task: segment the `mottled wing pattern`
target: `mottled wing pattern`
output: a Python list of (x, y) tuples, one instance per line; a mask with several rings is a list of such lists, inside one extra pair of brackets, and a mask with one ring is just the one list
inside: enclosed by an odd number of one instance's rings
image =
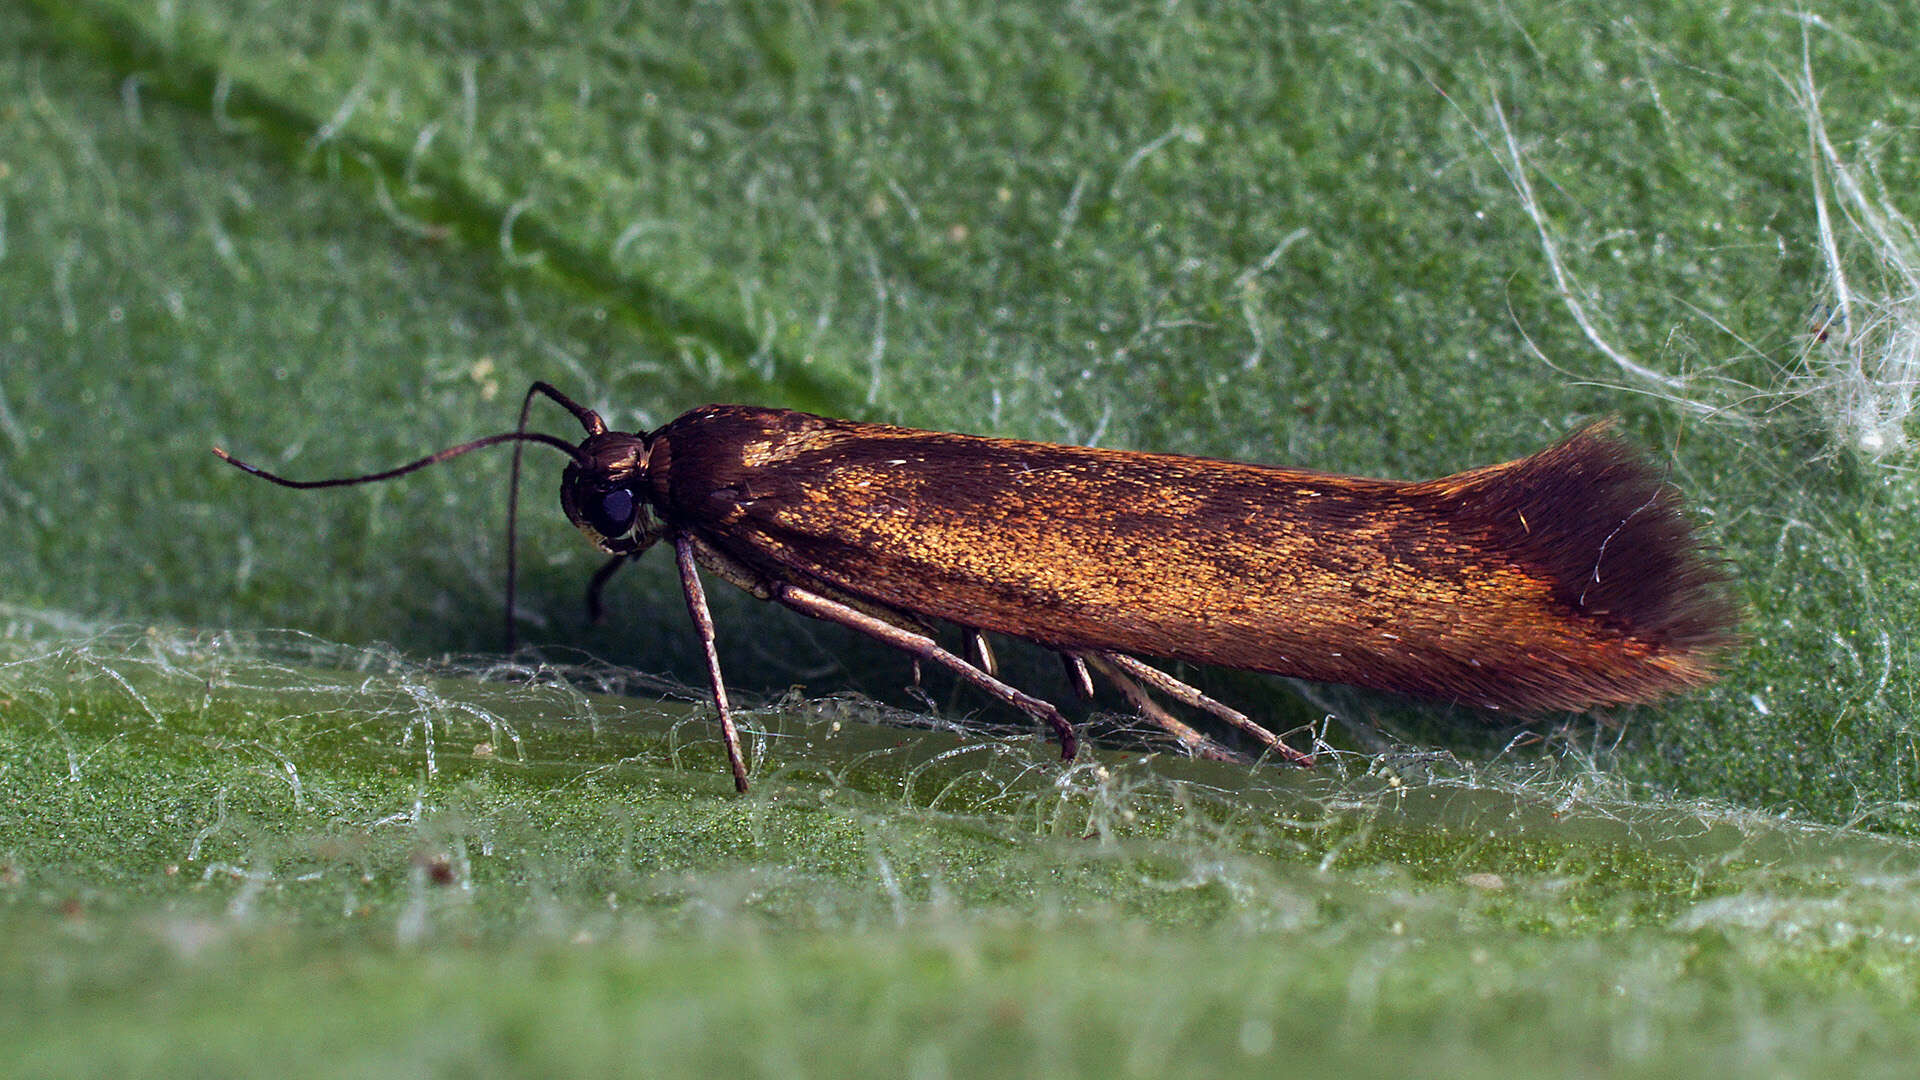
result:
[[(1734, 615), (1717, 566), (1705, 557), (1673, 493), (1629, 447), (1592, 428), (1532, 457), (1427, 482), (1401, 483), (1206, 459), (944, 434), (735, 406), (715, 406), (686, 416), (657, 435), (688, 469), (666, 469), (673, 507), (708, 542), (772, 578), (817, 583), (891, 607), (1063, 647), (1115, 650), (1468, 701), (1483, 707), (1534, 710), (1647, 700), (1707, 679)], [(681, 424), (701, 434), (675, 442)]]

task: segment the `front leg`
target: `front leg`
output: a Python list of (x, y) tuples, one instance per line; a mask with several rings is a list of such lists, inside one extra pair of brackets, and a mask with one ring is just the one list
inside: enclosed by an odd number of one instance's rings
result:
[[(722, 730), (722, 736), (737, 791), (745, 795), (749, 790), (747, 772), (718, 661), (713, 624), (699, 577), (693, 541), (683, 533), (673, 538), (677, 563), (688, 610), (700, 638), (708, 671), (713, 700)], [(603, 568), (603, 576), (611, 571)]]

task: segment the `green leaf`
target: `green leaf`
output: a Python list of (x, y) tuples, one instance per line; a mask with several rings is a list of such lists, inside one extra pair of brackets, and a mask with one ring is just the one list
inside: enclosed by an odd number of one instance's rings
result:
[[(1810, 16), (1701, 3), (1477, 5), (260, 4), (0, 1), (0, 638), (0, 1025), (23, 1070), (257, 1070), (263, 1029), (288, 1036), (280, 1073), (650, 1067), (656, 1072), (1270, 1072), (1277, 1061), (1330, 1072), (1640, 1071), (1891, 1072), (1912, 1059), (1911, 892), (1920, 563), (1911, 459), (1835, 448), (1831, 321), (1801, 71), (1813, 77), (1826, 130), (1870, 196), (1912, 216), (1919, 106), (1898, 5), (1848, 4)], [(585, 626), (578, 592), (599, 561), (551, 509), (556, 459), (530, 450), (521, 550), (522, 634), (542, 651), (500, 657), (505, 454), (346, 491), (289, 493), (222, 467), (210, 446), (303, 478), (376, 470), (513, 424), (519, 393), (546, 378), (630, 431), (710, 400), (743, 400), (911, 425), (1418, 477), (1520, 456), (1603, 414), (1664, 460), (1724, 551), (1751, 619), (1719, 687), (1628, 715), (1536, 721), (1544, 746), (1450, 709), (1216, 671), (1193, 677), (1281, 728), (1312, 721), (1338, 748), (1318, 775), (1147, 758), (1123, 723), (1072, 771), (1008, 717), (937, 679), (918, 697), (899, 658), (724, 589), (714, 594), (723, 663), (750, 706), (760, 790), (732, 798), (697, 704), (702, 673), (667, 560), (647, 559), (614, 585), (609, 626)], [(1016, 682), (1056, 694), (1046, 655), (1005, 648)], [(1859, 215), (1836, 215), (1843, 259), (1862, 253)]]

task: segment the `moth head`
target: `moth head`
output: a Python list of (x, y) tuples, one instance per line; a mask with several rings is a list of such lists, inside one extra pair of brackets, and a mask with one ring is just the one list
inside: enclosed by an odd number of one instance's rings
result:
[(639, 434), (601, 432), (589, 435), (578, 447), (573, 462), (566, 467), (561, 484), (561, 502), (568, 519), (602, 550), (612, 554), (628, 554), (644, 548), (658, 536), (660, 525), (651, 513), (647, 487), (648, 438)]

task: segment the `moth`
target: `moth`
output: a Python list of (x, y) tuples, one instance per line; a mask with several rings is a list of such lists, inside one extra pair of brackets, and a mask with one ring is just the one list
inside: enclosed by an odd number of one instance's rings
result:
[[(702, 645), (714, 705), (736, 790), (748, 792), (749, 775), (722, 675), (701, 570), (787, 608), (860, 631), (954, 675), (1050, 726), (1067, 761), (1077, 755), (1077, 733), (1056, 705), (1001, 681), (985, 633), (1028, 640), (1061, 655), (1076, 691), (1090, 697), (1095, 670), (1192, 753), (1226, 756), (1220, 745), (1157, 704), (1149, 689), (1226, 721), (1283, 761), (1312, 761), (1250, 718), (1140, 659), (1151, 657), (1341, 683), (1521, 713), (1643, 703), (1710, 681), (1738, 621), (1724, 569), (1687, 518), (1679, 495), (1640, 454), (1597, 423), (1532, 456), (1423, 482), (1383, 480), (1204, 458), (933, 432), (742, 405), (705, 405), (650, 432), (611, 432), (598, 414), (541, 381), (524, 397), (516, 430), (475, 440), (381, 473), (295, 482), (214, 451), (235, 467), (288, 488), (321, 488), (386, 480), (493, 444), (516, 443), (509, 511), (509, 625), (512, 621), (512, 553), (521, 449), (535, 442), (567, 454), (559, 492), (566, 516), (609, 558), (588, 587), (592, 610), (617, 569), (661, 542), (672, 547), (688, 612)], [(526, 428), (537, 396), (566, 408), (586, 431), (578, 444)], [(934, 635), (940, 623), (964, 628), (968, 655), (948, 651)]]

